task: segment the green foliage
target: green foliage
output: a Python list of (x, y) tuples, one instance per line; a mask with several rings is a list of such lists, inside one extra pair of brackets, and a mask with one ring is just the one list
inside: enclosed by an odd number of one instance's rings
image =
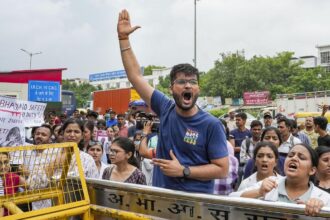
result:
[(220, 54), (221, 58), (215, 62), (214, 67), (205, 74), (201, 76), (200, 84), (201, 90), (201, 95), (206, 96), (220, 96), (223, 98), (238, 98), (242, 97), (244, 92), (269, 90), (273, 99), (275, 98), (276, 94), (284, 93), (303, 92), (322, 90), (327, 90), (330, 80), (330, 73), (320, 67), (312, 69), (303, 69), (301, 66), (302, 62), (293, 62), (292, 60), (293, 52), (283, 52), (279, 53), (273, 57), (269, 57), (255, 56), (250, 59), (246, 59), (243, 53), (236, 53)]
[(152, 69), (162, 69), (166, 67), (160, 66), (150, 65), (144, 68), (144, 76), (152, 75)]
[(169, 91), (170, 82), (170, 78), (169, 75), (164, 78), (165, 77), (159, 77), (159, 83), (156, 87), (156, 89), (157, 89), (162, 92), (169, 97), (171, 97), (171, 95)]
[(68, 90), (73, 91), (76, 97), (77, 101), (77, 107), (80, 108), (86, 105), (88, 100), (90, 100), (90, 98), (91, 92), (103, 89), (100, 86), (96, 87), (88, 83), (83, 83), (79, 85), (78, 86), (75, 82), (71, 82), (68, 80), (62, 80), (62, 89), (64, 90)]
[(208, 111), (210, 114), (218, 118), (220, 116), (228, 112), (228, 108), (225, 108), (221, 109), (215, 109)]

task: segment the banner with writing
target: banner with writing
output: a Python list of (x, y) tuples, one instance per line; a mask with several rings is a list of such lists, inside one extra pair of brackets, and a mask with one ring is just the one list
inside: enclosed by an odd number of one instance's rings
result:
[(25, 101), (18, 100), (10, 97), (0, 96), (0, 146), (19, 146), (24, 144), (25, 140), (25, 127), (40, 126), (44, 121), (44, 111), (46, 107), (46, 103), (41, 103)]

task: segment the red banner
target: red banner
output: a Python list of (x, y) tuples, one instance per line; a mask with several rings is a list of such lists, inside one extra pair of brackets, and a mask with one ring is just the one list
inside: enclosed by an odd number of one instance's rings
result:
[(268, 91), (261, 91), (259, 92), (244, 92), (243, 96), (244, 104), (245, 105), (264, 105), (268, 104), (270, 100), (269, 99), (270, 92)]

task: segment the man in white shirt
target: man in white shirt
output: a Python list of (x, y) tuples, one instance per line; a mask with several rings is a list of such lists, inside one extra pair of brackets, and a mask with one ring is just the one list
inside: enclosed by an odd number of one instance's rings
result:
[(292, 135), (291, 130), (292, 126), (290, 120), (286, 118), (283, 117), (278, 120), (278, 128), (281, 134), (282, 139), (283, 141), (279, 148), (278, 148), (280, 155), (285, 156), (287, 155), (289, 151), (294, 145), (302, 143), (300, 139)]

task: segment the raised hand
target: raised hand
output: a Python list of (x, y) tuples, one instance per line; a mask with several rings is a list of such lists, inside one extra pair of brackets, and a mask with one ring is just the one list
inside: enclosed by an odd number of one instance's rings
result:
[(132, 27), (130, 21), (130, 19), (128, 11), (124, 9), (119, 14), (117, 28), (118, 36), (119, 40), (126, 40), (130, 37), (128, 36), (137, 29), (141, 27), (140, 26), (136, 26)]
[(277, 187), (277, 184), (275, 180), (271, 178), (268, 178), (264, 179), (261, 186), (259, 190), (259, 194), (262, 196), (266, 196), (264, 195), (269, 192), (273, 189)]

